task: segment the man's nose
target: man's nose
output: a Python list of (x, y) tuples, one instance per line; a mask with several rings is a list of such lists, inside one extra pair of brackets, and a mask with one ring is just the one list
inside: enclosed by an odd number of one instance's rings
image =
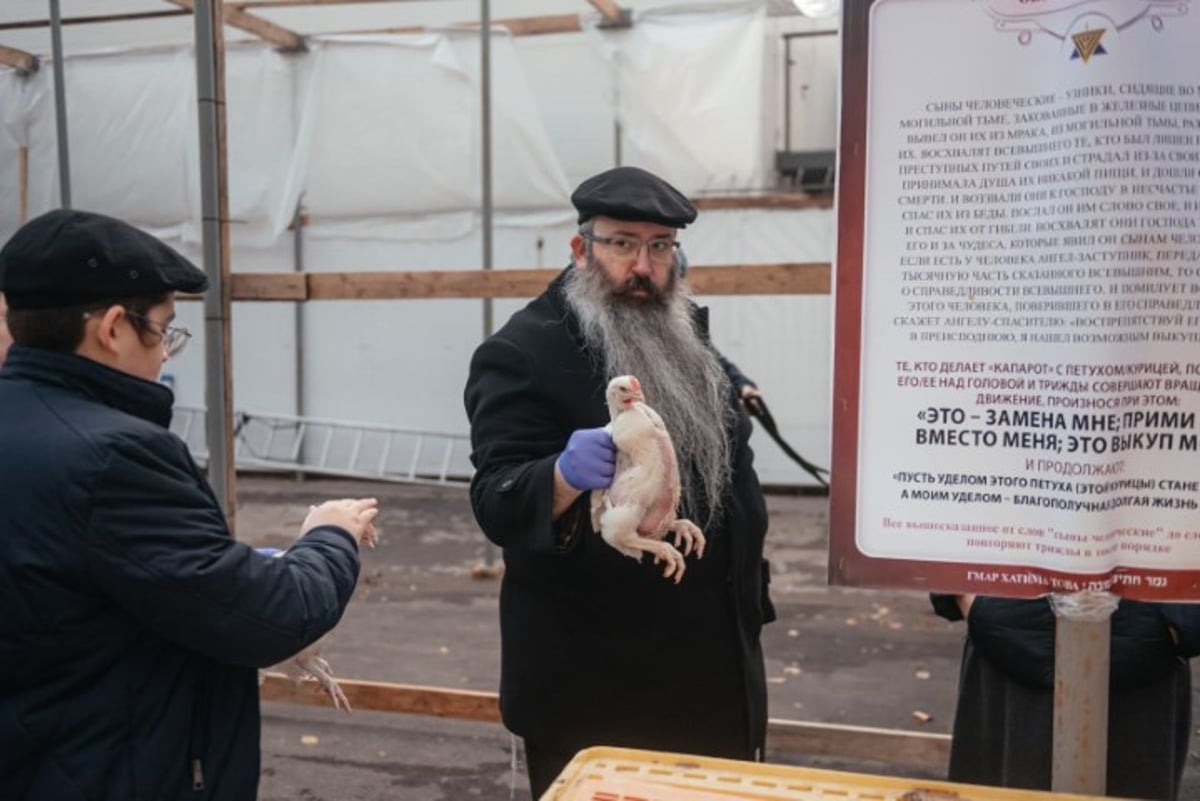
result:
[(643, 244), (639, 249), (636, 255), (633, 270), (636, 275), (645, 276), (651, 276), (653, 272), (649, 254), (649, 249), (648, 245)]

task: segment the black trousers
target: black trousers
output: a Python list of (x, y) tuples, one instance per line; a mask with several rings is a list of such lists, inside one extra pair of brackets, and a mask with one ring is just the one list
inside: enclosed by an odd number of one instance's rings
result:
[(535, 743), (525, 740), (524, 746), (527, 769), (529, 777), (532, 799), (538, 801), (575, 755), (575, 753), (561, 750), (554, 747)]

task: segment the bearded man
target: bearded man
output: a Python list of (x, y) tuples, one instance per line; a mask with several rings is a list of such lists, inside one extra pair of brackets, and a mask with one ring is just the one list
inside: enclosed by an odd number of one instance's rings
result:
[[(593, 745), (623, 746), (740, 759), (761, 759), (767, 719), (760, 627), (775, 617), (767, 594), (768, 572), (762, 553), (768, 518), (748, 442), (751, 425), (738, 400), (746, 379), (727, 368), (708, 340), (706, 310), (697, 307), (678, 268), (676, 232), (695, 220), (696, 210), (677, 189), (645, 170), (623, 166), (585, 180), (572, 195), (580, 227), (571, 240), (572, 262), (545, 290), (475, 351), (465, 392), (476, 472), (470, 489), (474, 513), (487, 538), (504, 549), (505, 569), (500, 600), (502, 651), (500, 700), (504, 724), (524, 740), (533, 798), (538, 798), (578, 750)], [(674, 442), (683, 487), (680, 515), (701, 524), (708, 544), (702, 559), (688, 558), (686, 575), (678, 586), (664, 578), (648, 557), (638, 565), (606, 544), (590, 526), (590, 492), (611, 485), (615, 458), (604, 394), (608, 379), (625, 373), (638, 377), (648, 403), (661, 414)]]

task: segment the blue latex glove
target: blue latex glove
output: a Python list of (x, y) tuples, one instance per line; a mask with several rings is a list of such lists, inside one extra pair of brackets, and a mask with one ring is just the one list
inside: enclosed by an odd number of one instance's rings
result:
[(558, 467), (563, 477), (570, 486), (580, 491), (607, 489), (611, 484), (614, 476), (616, 451), (611, 435), (602, 427), (576, 430), (572, 433), (564, 450), (558, 460)]
[(266, 556), (277, 557), (283, 555), (283, 550), (275, 548), (255, 548), (256, 552)]

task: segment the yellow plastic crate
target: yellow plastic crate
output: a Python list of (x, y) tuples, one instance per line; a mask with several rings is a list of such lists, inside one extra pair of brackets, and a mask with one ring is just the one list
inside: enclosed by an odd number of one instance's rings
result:
[(728, 801), (732, 799), (807, 801), (1017, 801), (1083, 801), (1094, 797), (888, 777), (621, 748), (595, 747), (580, 751), (542, 797), (541, 801)]

